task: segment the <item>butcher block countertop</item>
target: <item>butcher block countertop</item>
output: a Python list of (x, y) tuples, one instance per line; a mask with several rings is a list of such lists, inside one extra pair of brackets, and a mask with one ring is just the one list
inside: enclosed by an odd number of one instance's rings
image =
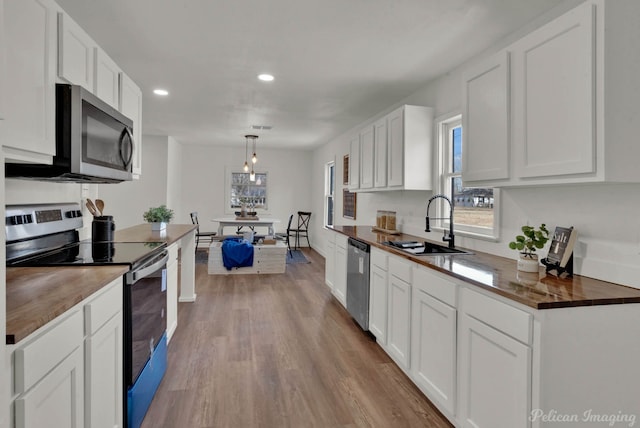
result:
[[(479, 287), (535, 309), (543, 309), (631, 303), (640, 303), (640, 289), (625, 286), (576, 275), (571, 278), (562, 279), (555, 276), (546, 274), (542, 265), (538, 275), (516, 271), (516, 260), (510, 259), (472, 250), (474, 254), (462, 255), (414, 256), (395, 248), (382, 244), (386, 241), (396, 240), (400, 241), (411, 240), (422, 242), (426, 239), (405, 234), (389, 235), (372, 231), (370, 226), (334, 226), (329, 229), (350, 237), (366, 242), (375, 247)], [(431, 241), (442, 245), (447, 243)]]
[[(122, 276), (129, 270), (129, 266), (119, 265), (107, 266), (34, 267), (7, 268), (6, 277), (6, 344), (16, 344), (36, 330), (93, 294), (117, 278)], [(197, 228), (193, 224), (169, 224), (164, 232), (151, 232), (151, 225), (147, 223), (116, 231), (115, 242), (166, 242), (169, 246)]]
[(114, 241), (119, 242), (166, 242), (168, 246), (179, 240), (189, 233), (196, 229), (197, 225), (187, 224), (168, 224), (165, 230), (161, 232), (151, 230), (151, 224), (147, 223), (145, 224), (141, 224), (120, 230), (116, 229)]
[(130, 267), (122, 265), (111, 266), (29, 267), (6, 268), (6, 344), (12, 344), (17, 343), (39, 328), (43, 326), (127, 272)]

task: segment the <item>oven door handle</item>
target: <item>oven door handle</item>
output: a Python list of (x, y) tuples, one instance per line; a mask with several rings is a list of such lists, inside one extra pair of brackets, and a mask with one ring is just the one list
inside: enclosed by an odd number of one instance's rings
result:
[(165, 265), (169, 258), (169, 254), (166, 252), (162, 252), (164, 253), (147, 264), (136, 270), (132, 272), (132, 277), (133, 283), (155, 272), (163, 266)]

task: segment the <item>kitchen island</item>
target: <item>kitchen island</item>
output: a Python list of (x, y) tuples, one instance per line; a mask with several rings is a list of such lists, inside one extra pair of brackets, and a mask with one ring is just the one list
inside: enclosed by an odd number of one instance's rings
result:
[(626, 426), (640, 418), (640, 369), (636, 357), (640, 352), (640, 293), (638, 289), (579, 276), (562, 279), (545, 273), (542, 266), (538, 273), (519, 273), (516, 268), (517, 261), (480, 252), (470, 254), (417, 256), (385, 244), (388, 240), (423, 241), (426, 239), (404, 234), (392, 235), (372, 232), (371, 226), (335, 226), (329, 229), (329, 247), (326, 264), (326, 282), (339, 302), (344, 305), (347, 279), (346, 258), (347, 238), (353, 238), (370, 244), (369, 329), (380, 346), (448, 419), (457, 426), (518, 428), (558, 427), (566, 425), (557, 415), (590, 426), (605, 426), (585, 422), (606, 421), (613, 415)]

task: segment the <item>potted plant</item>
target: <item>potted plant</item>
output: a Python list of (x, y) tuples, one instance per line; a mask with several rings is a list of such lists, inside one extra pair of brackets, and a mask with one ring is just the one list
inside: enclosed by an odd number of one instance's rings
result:
[(162, 230), (166, 228), (166, 224), (172, 219), (174, 214), (173, 210), (169, 209), (164, 205), (158, 206), (160, 207), (151, 208), (143, 214), (143, 219), (151, 224), (152, 231), (158, 231)]
[(534, 252), (538, 249), (542, 249), (549, 239), (549, 232), (544, 223), (537, 229), (531, 226), (522, 226), (522, 235), (516, 235), (515, 240), (509, 243), (509, 248), (520, 251), (520, 256), (517, 265), (517, 269), (524, 272), (538, 272), (539, 267), (538, 256)]

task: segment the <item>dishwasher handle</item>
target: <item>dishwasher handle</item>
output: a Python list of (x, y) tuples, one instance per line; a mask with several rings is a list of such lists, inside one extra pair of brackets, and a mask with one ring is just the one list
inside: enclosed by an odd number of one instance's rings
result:
[(357, 248), (362, 251), (368, 253), (370, 252), (370, 245), (364, 242), (351, 238), (349, 238), (348, 241), (349, 246), (351, 246)]

